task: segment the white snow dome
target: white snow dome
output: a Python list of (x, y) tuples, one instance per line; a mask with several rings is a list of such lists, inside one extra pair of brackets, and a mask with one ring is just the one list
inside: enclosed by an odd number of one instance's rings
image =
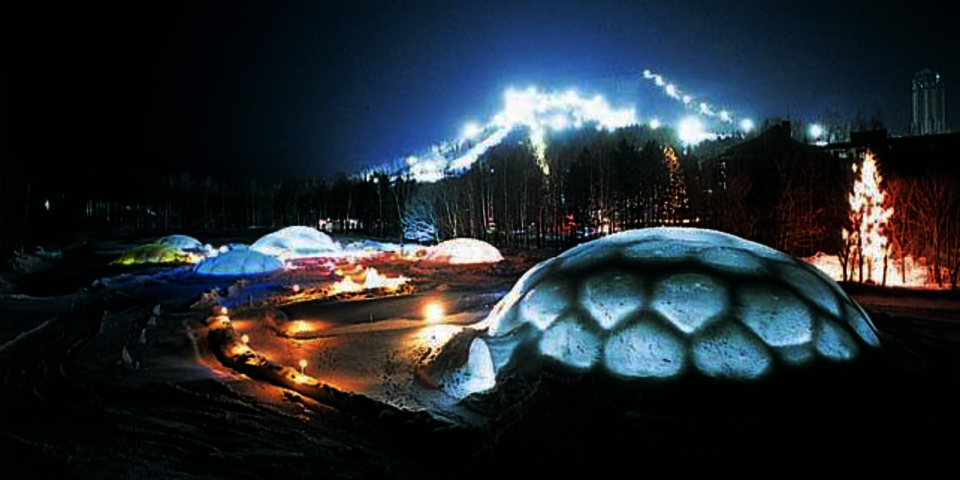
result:
[(290, 259), (325, 256), (340, 252), (341, 246), (327, 235), (312, 227), (300, 226), (294, 226), (285, 228), (264, 236), (249, 247), (253, 250), (285, 260)]
[(200, 241), (193, 237), (185, 235), (169, 235), (158, 239), (153, 243), (155, 244), (168, 246), (183, 251), (192, 251), (197, 252), (204, 251), (205, 247)]
[(458, 238), (439, 243), (428, 251), (423, 260), (429, 263), (444, 263), (454, 265), (485, 264), (498, 262), (504, 260), (497, 248), (484, 241), (466, 238)]
[(233, 276), (266, 274), (283, 268), (283, 261), (276, 257), (245, 248), (238, 248), (229, 250), (214, 257), (204, 259), (195, 269), (195, 273), (202, 275)]
[(762, 245), (716, 231), (687, 228), (654, 228), (624, 232), (580, 245), (529, 270), (477, 328), (479, 335), (471, 342), (469, 358), (456, 375), (446, 377), (459, 379), (444, 389), (459, 398), (495, 385), (489, 378), (513, 360), (526, 365), (535, 358), (511, 359), (516, 355), (533, 355), (557, 365), (578, 371), (600, 371), (622, 379), (667, 378), (690, 374), (741, 381), (760, 379), (782, 368), (849, 362), (880, 346), (873, 324), (861, 307), (846, 295), (836, 283), (813, 266)]

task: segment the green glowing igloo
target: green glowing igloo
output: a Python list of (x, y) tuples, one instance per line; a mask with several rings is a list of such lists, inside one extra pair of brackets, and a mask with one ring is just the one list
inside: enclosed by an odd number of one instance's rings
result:
[(558, 364), (577, 371), (597, 371), (624, 379), (665, 378), (692, 375), (749, 381), (767, 376), (776, 369), (819, 362), (848, 362), (881, 345), (868, 315), (831, 280), (811, 265), (764, 246), (716, 231), (686, 228), (656, 228), (624, 232), (581, 245), (538, 265), (526, 273), (478, 327), (479, 334), (471, 342), (466, 363), (457, 371), (442, 373), (444, 389), (459, 397), (495, 386), (495, 374), (511, 362), (528, 362), (512, 358), (518, 355), (548, 356)]
[(191, 263), (195, 262), (193, 256), (178, 249), (167, 245), (151, 244), (147, 244), (141, 246), (132, 248), (125, 251), (116, 259), (111, 263), (117, 265), (161, 264)]

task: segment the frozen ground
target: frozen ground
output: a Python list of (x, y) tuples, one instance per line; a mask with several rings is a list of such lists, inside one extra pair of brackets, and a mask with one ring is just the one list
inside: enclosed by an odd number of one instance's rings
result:
[[(675, 392), (656, 384), (641, 400), (621, 398), (610, 386), (590, 378), (565, 380), (547, 376), (532, 384), (513, 385), (496, 395), (459, 404), (417, 381), (416, 363), (461, 327), (480, 320), (534, 260), (508, 255), (506, 264), (484, 269), (422, 269), (395, 261), (366, 260), (384, 274), (412, 277), (415, 288), (397, 296), (324, 300), (315, 294), (324, 287), (328, 271), (301, 269), (244, 284), (192, 276), (187, 268), (121, 268), (105, 266), (115, 255), (143, 239), (94, 239), (62, 248), (60, 256), (30, 257), (2, 274), (0, 302), (0, 455), (4, 478), (422, 478), (492, 475), (519, 461), (529, 469), (570, 472), (625, 464), (696, 467), (672, 460), (691, 452), (710, 459), (742, 458), (745, 448), (789, 461), (798, 445), (806, 445), (805, 462), (843, 457), (851, 464), (871, 461), (859, 455), (881, 451), (903, 456), (955, 447), (960, 353), (960, 297), (950, 292), (916, 292), (846, 287), (871, 313), (886, 342), (906, 359), (906, 369), (888, 379), (864, 379), (845, 389), (810, 391), (784, 383), (783, 392), (807, 392), (801, 401), (764, 392), (708, 387), (701, 391)], [(293, 367), (307, 359), (304, 373), (327, 383), (343, 395), (333, 408), (253, 373), (251, 377), (221, 363), (210, 349), (207, 322), (213, 304), (229, 304), (233, 329), (273, 363)], [(801, 404), (816, 412), (832, 409), (821, 438), (801, 427), (810, 414), (790, 408)], [(445, 315), (438, 323), (425, 321), (425, 307), (433, 302), (443, 306)], [(252, 242), (264, 232), (253, 232), (230, 240)]]

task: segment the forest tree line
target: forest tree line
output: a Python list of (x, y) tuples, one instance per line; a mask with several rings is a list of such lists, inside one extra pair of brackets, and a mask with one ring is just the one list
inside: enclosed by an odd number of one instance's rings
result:
[[(6, 257), (61, 235), (82, 231), (185, 233), (306, 225), (400, 241), (435, 242), (457, 237), (479, 238), (501, 247), (564, 249), (585, 240), (629, 229), (668, 225), (712, 228), (750, 239), (796, 256), (809, 256), (819, 251), (837, 255), (843, 248), (840, 231), (850, 223), (849, 198), (854, 180), (851, 164), (771, 129), (751, 138), (708, 141), (695, 148), (684, 148), (668, 130), (634, 127), (612, 131), (584, 129), (551, 134), (542, 160), (538, 159), (525, 131), (518, 130), (483, 155), (467, 172), (433, 183), (418, 183), (407, 175), (397, 175), (383, 169), (350, 176), (292, 178), (269, 184), (252, 178), (230, 182), (184, 174), (172, 175), (131, 174), (121, 180), (78, 171), (64, 178), (0, 172), (0, 249)], [(928, 175), (885, 178), (892, 203), (900, 205), (891, 221), (892, 255), (904, 252), (936, 262), (948, 282), (957, 282), (960, 231), (960, 188), (950, 175)]]

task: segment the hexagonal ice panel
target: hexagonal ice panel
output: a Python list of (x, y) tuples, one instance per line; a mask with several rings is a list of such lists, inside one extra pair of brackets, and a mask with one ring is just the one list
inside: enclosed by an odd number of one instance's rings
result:
[(555, 257), (541, 262), (536, 265), (523, 274), (517, 282), (512, 290), (517, 291), (525, 292), (538, 283), (551, 272), (556, 265), (558, 261)]
[(850, 334), (841, 327), (828, 320), (820, 319), (817, 323), (817, 328), (816, 349), (821, 355), (834, 360), (848, 360), (856, 357), (858, 353), (858, 349), (856, 343)]
[(441, 388), (449, 394), (459, 399), (464, 398), (472, 393), (490, 389), (496, 384), (495, 371), (490, 351), (485, 342), (480, 339), (474, 339), (470, 345), (467, 362), (456, 370), (440, 374), (437, 379)]
[(600, 245), (590, 249), (586, 249), (562, 259), (561, 268), (568, 270), (584, 268), (588, 268), (620, 256), (620, 250), (618, 246), (614, 245)]
[(797, 265), (783, 265), (780, 270), (780, 277), (791, 286), (797, 290), (805, 299), (819, 306), (836, 317), (840, 317), (840, 311), (836, 296), (833, 291), (829, 288), (827, 283), (822, 281), (813, 273)]
[(640, 231), (650, 231), (649, 236), (663, 237), (675, 242), (682, 243), (692, 242), (705, 243), (713, 245), (735, 245), (743, 240), (728, 234), (714, 230), (695, 228), (669, 227), (657, 227)]
[(685, 365), (685, 343), (668, 329), (652, 321), (642, 321), (614, 334), (607, 340), (604, 350), (604, 363), (612, 371), (621, 375), (635, 377), (669, 377), (681, 371)]
[(876, 335), (874, 327), (868, 317), (858, 308), (848, 304), (845, 308), (846, 313), (845, 317), (850, 325), (859, 336), (867, 343), (872, 346), (877, 347), (881, 345)]
[(764, 268), (761, 262), (758, 258), (743, 250), (735, 248), (723, 247), (706, 248), (697, 254), (697, 258), (705, 264), (716, 268), (721, 271), (739, 274), (750, 275), (756, 275), (762, 273)]
[(526, 321), (536, 326), (542, 330), (548, 328), (553, 321), (568, 307), (568, 299), (573, 295), (566, 283), (561, 281), (546, 281), (541, 283), (528, 292), (520, 302), (519, 307), (519, 315)]
[(716, 329), (708, 333), (697, 340), (693, 348), (693, 359), (696, 366), (700, 371), (709, 376), (714, 377), (740, 379), (749, 379), (759, 377), (767, 371), (771, 363), (771, 357), (766, 347), (758, 340), (735, 324), (723, 324)]
[(792, 345), (784, 347), (776, 347), (771, 349), (778, 353), (783, 361), (789, 364), (796, 365), (804, 364), (815, 356), (815, 352), (809, 343), (798, 345)]
[(491, 311), (487, 318), (477, 327), (481, 329), (485, 327), (488, 329), (488, 333), (495, 336), (504, 335), (513, 331), (522, 325), (522, 318), (519, 317), (517, 310), (516, 305), (521, 299), (521, 291), (513, 289), (497, 303)]
[(633, 275), (617, 271), (612, 271), (596, 275), (588, 279), (582, 286), (580, 294), (580, 303), (603, 328), (611, 329), (643, 305), (644, 287), (642, 281)]
[(741, 310), (741, 321), (768, 344), (772, 346), (785, 346), (802, 344), (812, 339), (812, 319), (808, 308), (796, 296), (786, 289), (775, 285), (749, 285), (740, 288)]
[(682, 274), (672, 276), (659, 283), (655, 289), (652, 298), (652, 307), (663, 315), (678, 328), (686, 333), (692, 333), (706, 323), (714, 319), (726, 309), (728, 301), (725, 287), (717, 281), (701, 274)]
[(672, 262), (686, 259), (693, 256), (711, 245), (704, 243), (683, 243), (670, 240), (654, 240), (629, 246), (624, 249), (624, 254), (630, 258), (640, 259), (648, 262), (663, 263)]
[(586, 368), (591, 367), (601, 354), (601, 344), (599, 339), (593, 334), (582, 327), (578, 319), (569, 317), (558, 321), (544, 333), (539, 345), (542, 353), (573, 367)]

